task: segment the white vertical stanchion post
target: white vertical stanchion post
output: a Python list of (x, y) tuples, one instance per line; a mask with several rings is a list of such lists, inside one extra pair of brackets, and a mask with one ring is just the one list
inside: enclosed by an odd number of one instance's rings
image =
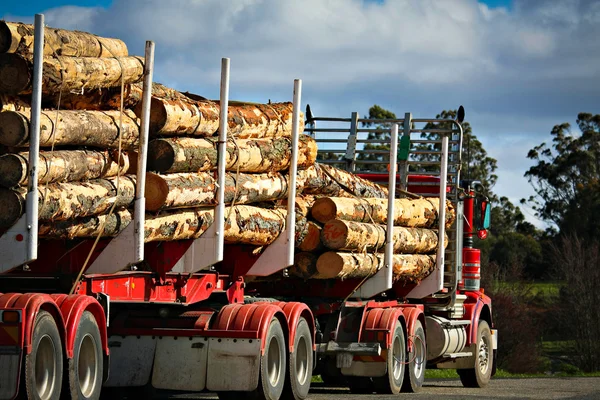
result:
[(292, 154), (289, 171), (289, 186), (288, 190), (287, 217), (286, 225), (287, 231), (287, 245), (288, 243), (287, 265), (290, 266), (294, 264), (295, 230), (295, 223), (296, 219), (295, 212), (296, 185), (298, 156), (299, 134), (299, 123), (302, 83), (301, 79), (294, 79), (293, 107), (292, 130)]
[(446, 212), (446, 201), (447, 179), (448, 156), (449, 142), (449, 138), (447, 134), (443, 134), (441, 139), (442, 143), (442, 148), (440, 172), (439, 211), (438, 216), (439, 220), (438, 237), (438, 246), (436, 258), (436, 267), (439, 278), (438, 283), (439, 290), (443, 287), (444, 275), (445, 253), (445, 234)]
[(26, 198), (26, 209), (27, 227), (29, 231), (27, 239), (27, 256), (28, 260), (37, 260), (38, 223), (38, 171), (40, 124), (41, 100), (44, 48), (44, 14), (36, 14), (34, 28), (34, 47), (33, 78), (30, 132), (29, 167), (28, 192)]
[(228, 127), (229, 80), (230, 80), (230, 58), (222, 58), (221, 69), (220, 100), (220, 120), (218, 150), (218, 184), (216, 201), (217, 205), (215, 215), (215, 223), (217, 223), (215, 234), (216, 240), (215, 247), (216, 259), (219, 263), (224, 257), (224, 248), (225, 210), (225, 188), (226, 166), (226, 150)]
[(397, 165), (398, 133), (399, 129), (397, 124), (393, 124), (391, 131), (390, 164), (390, 169), (388, 183), (388, 203), (387, 226), (386, 239), (385, 254), (386, 282), (386, 288), (391, 288), (393, 283), (393, 250), (394, 246), (393, 239), (394, 220), (395, 210), (395, 193), (396, 187)]
[(150, 117), (150, 111), (152, 90), (155, 43), (147, 40), (145, 50), (144, 76), (143, 85), (142, 110), (140, 130), (140, 138), (137, 171), (136, 194), (134, 209), (134, 224), (135, 228), (134, 232), (135, 262), (141, 262), (144, 258), (144, 233), (145, 211), (145, 180), (147, 164), (147, 157)]

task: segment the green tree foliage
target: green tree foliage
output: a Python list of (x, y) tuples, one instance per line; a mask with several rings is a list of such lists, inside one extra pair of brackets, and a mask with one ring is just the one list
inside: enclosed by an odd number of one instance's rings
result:
[[(376, 140), (385, 142), (383, 143), (366, 143), (363, 149), (371, 153), (358, 153), (357, 160), (362, 161), (379, 162), (389, 160), (390, 140), (390, 135), (389, 130), (392, 124), (387, 122), (367, 123), (362, 122), (362, 126), (368, 128), (381, 129), (384, 131), (378, 132), (369, 132), (367, 140)], [(364, 117), (365, 119), (388, 120), (393, 120), (397, 119), (396, 115), (392, 112), (381, 107), (375, 103), (369, 110), (369, 115)], [(383, 172), (387, 171), (387, 166), (385, 163), (379, 164), (366, 164), (358, 163), (357, 170), (377, 172)]]
[[(493, 200), (497, 200), (492, 190), (497, 180), (497, 176), (495, 172), (497, 168), (497, 161), (488, 155), (482, 144), (473, 132), (470, 123), (465, 121), (462, 123), (463, 133), (463, 152), (461, 166), (461, 178), (480, 181), (484, 188), (484, 194)], [(445, 110), (436, 116), (436, 119), (452, 120), (456, 119), (457, 114), (457, 110)], [(451, 129), (453, 124), (450, 122), (437, 124), (429, 123), (425, 125), (424, 129)], [(433, 145), (423, 145), (419, 146), (418, 150), (440, 150), (440, 144)], [(437, 159), (435, 155), (428, 155), (424, 154), (419, 156), (421, 161), (432, 161)], [(434, 140), (437, 138), (437, 134), (424, 132), (420, 136), (425, 139)], [(426, 165), (419, 168), (424, 171), (428, 169)]]
[(576, 233), (583, 237), (600, 238), (600, 115), (593, 115), (589, 113), (580, 113), (576, 122), (582, 134), (577, 135), (572, 134), (569, 123), (558, 124), (551, 130), (552, 144), (542, 143), (529, 151), (528, 158), (536, 162), (525, 174), (537, 194), (528, 199), (536, 211), (538, 217), (553, 224), (563, 233)]

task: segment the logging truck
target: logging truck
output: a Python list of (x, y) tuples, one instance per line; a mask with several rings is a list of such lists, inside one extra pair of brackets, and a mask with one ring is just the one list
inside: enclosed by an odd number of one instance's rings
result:
[[(0, 233), (0, 399), (111, 398), (125, 394), (147, 397), (156, 389), (217, 392), (220, 399), (238, 399), (250, 394), (269, 400), (308, 398), (312, 377), (319, 374), (325, 385), (348, 386), (353, 393), (417, 392), (424, 383), (426, 368), (455, 369), (466, 387), (485, 387), (494, 374), (498, 335), (494, 327), (491, 301), (480, 286), (480, 251), (474, 247), (474, 237), (485, 238), (491, 209), (479, 182), (461, 180), (463, 107), (456, 120), (418, 119), (409, 114), (398, 120), (367, 120), (353, 113), (350, 118), (323, 118), (301, 111), (301, 80), (295, 80), (291, 105), (229, 102), (229, 59), (223, 58), (220, 99), (213, 101), (153, 84), (154, 42), (147, 42), (145, 57), (128, 57), (125, 43), (84, 33), (45, 29), (42, 15), (36, 15), (35, 27), (1, 22), (0, 56), (0, 143), (7, 146), (0, 159)], [(104, 74), (68, 76), (97, 61)], [(64, 96), (61, 110), (45, 107)], [(386, 137), (375, 140), (369, 133), (384, 133)], [(111, 68), (120, 72), (108, 83)], [(14, 54), (32, 52), (17, 61)], [(22, 63), (27, 74), (15, 73)]]

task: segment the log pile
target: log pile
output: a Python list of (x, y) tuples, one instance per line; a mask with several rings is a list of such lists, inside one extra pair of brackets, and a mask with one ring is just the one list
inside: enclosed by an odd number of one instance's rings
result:
[[(38, 164), (40, 239), (86, 240), (91, 238), (116, 236), (132, 222), (136, 188), (137, 150), (140, 134), (143, 58), (129, 55), (126, 45), (118, 39), (101, 38), (91, 34), (46, 28), (43, 71), (40, 152)], [(146, 242), (185, 240), (199, 238), (215, 220), (214, 207), (217, 203), (217, 164), (220, 156), (225, 157), (225, 240), (227, 245), (242, 244), (260, 247), (272, 244), (285, 228), (287, 199), (291, 183), (289, 172), (292, 155), (292, 104), (288, 102), (263, 104), (230, 102), (228, 109), (228, 137), (225, 154), (217, 154), (220, 103), (154, 83), (152, 89), (148, 154), (145, 191), (146, 209), (144, 232)], [(299, 136), (296, 209), (296, 262), (291, 274), (306, 279), (366, 278), (381, 269), (386, 235), (387, 189), (350, 173), (316, 162), (317, 146), (311, 136)], [(0, 156), (0, 230), (11, 227), (24, 212), (29, 170), (30, 105), (33, 29), (31, 25), (0, 22), (0, 142), (8, 151)], [(438, 201), (434, 199), (397, 199), (394, 220), (394, 275), (398, 280), (419, 281), (434, 269), (437, 240)], [(453, 224), (454, 212), (450, 204), (446, 208), (447, 225)]]

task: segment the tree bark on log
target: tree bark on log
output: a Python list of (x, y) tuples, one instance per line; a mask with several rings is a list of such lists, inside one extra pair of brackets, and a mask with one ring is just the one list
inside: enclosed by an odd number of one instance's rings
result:
[[(360, 199), (336, 197), (323, 197), (316, 201), (311, 210), (311, 214), (317, 221), (325, 223), (333, 219), (341, 219), (350, 221), (387, 224), (387, 199), (367, 198)], [(398, 226), (426, 228), (436, 228), (439, 208), (439, 198), (421, 198), (419, 199), (395, 199), (395, 206), (394, 225)], [(447, 200), (446, 207), (446, 227), (451, 226), (455, 218), (455, 212), (451, 202)]]
[[(61, 110), (58, 114), (58, 122), (55, 127), (56, 111), (43, 111), (40, 115), (40, 147), (49, 147), (53, 145), (74, 145), (93, 146), (103, 148), (118, 148), (121, 119), (121, 113), (117, 111), (83, 111)], [(9, 111), (0, 113), (0, 143), (14, 147), (28, 145), (30, 132), (30, 117), (20, 112)], [(121, 141), (123, 150), (132, 148), (139, 142), (139, 125), (136, 117), (131, 111), (125, 110), (122, 114), (122, 120)]]
[[(198, 172), (214, 170), (217, 166), (217, 140), (210, 138), (181, 138), (173, 138), (157, 139), (150, 142), (148, 150), (148, 170), (165, 173), (188, 172)], [(291, 140), (287, 138), (279, 138), (277, 139), (245, 139), (229, 140), (227, 144), (226, 169), (230, 171), (251, 172), (255, 173), (280, 171), (288, 169), (291, 159)], [(317, 149), (316, 141), (308, 136), (302, 134), (299, 141), (298, 168), (303, 169), (313, 165), (316, 159)]]
[[(117, 196), (117, 178), (101, 179), (86, 182), (68, 183), (57, 183), (38, 187), (39, 199), (39, 219), (49, 221), (72, 219), (105, 213), (116, 203), (116, 207), (127, 207), (133, 202), (135, 194), (135, 176), (124, 176), (119, 178), (119, 192)], [(15, 190), (2, 189), (0, 196), (0, 209), (8, 210), (0, 215), (0, 227), (11, 227), (25, 211), (25, 202), (27, 191), (27, 187), (21, 187)]]
[(102, 233), (102, 237), (113, 237), (118, 235), (132, 220), (132, 214), (127, 210), (116, 210), (111, 214), (92, 216), (71, 220), (47, 222), (42, 222), (39, 226), (39, 238), (60, 238), (64, 239), (85, 238), (95, 238), (100, 232), (102, 225), (105, 224)]
[[(215, 135), (219, 129), (220, 117), (220, 104), (209, 100), (195, 100), (183, 94), (172, 89), (165, 90), (160, 87), (153, 94), (151, 103), (150, 130), (152, 135), (172, 136), (188, 135), (206, 137)], [(292, 123), (292, 103), (257, 104), (251, 103), (230, 102), (228, 108), (228, 134), (242, 139), (255, 138), (275, 138), (291, 135)], [(141, 103), (135, 108), (137, 116), (141, 116)], [(300, 132), (303, 132), (303, 119), (301, 116), (301, 128)]]
[[(271, 210), (250, 206), (240, 205), (226, 208), (225, 215), (230, 217), (225, 224), (224, 238), (226, 243), (241, 243), (260, 246), (271, 244), (284, 229), (286, 213), (281, 210)], [(192, 209), (165, 211), (156, 216), (147, 217), (145, 224), (145, 242), (160, 241), (168, 241), (199, 238), (214, 221), (214, 209), (199, 209)]]
[[(127, 152), (121, 152), (121, 162), (117, 162), (118, 155), (116, 151), (68, 150), (62, 150), (51, 152), (40, 152), (38, 167), (38, 184), (47, 184), (61, 182), (86, 181), (92, 179), (113, 177), (118, 174), (125, 175), (129, 169), (129, 156)], [(29, 161), (29, 152), (6, 154), (0, 157), (0, 185), (9, 188), (21, 185), (26, 185), (28, 181)]]
[[(334, 219), (327, 222), (323, 227), (321, 239), (324, 245), (332, 250), (347, 251), (361, 251), (374, 252), (381, 251), (385, 248), (387, 227), (382, 225)], [(393, 249), (394, 253), (414, 254), (428, 254), (436, 251), (438, 244), (438, 234), (437, 230), (418, 228), (393, 227)], [(447, 235), (444, 243), (447, 247), (448, 240)]]
[(233, 244), (237, 243), (241, 243), (260, 246), (271, 244), (279, 235), (285, 227), (285, 223), (287, 212), (281, 209), (266, 209), (257, 207), (242, 205), (231, 207), (232, 211), (229, 215), (229, 208), (226, 209), (225, 215), (230, 217), (225, 221), (225, 242)]
[[(45, 58), (43, 63), (42, 92), (47, 93), (58, 93), (62, 89), (62, 93), (95, 89), (117, 87), (121, 85), (121, 77), (123, 77), (124, 85), (140, 81), (143, 76), (143, 58), (137, 57), (102, 58), (88, 57), (61, 57)], [(0, 55), (0, 92), (12, 95), (31, 93), (32, 77), (32, 64), (28, 59), (17, 54), (8, 53)]]
[[(115, 110), (119, 110), (121, 101), (121, 89), (120, 84), (116, 87), (97, 89), (86, 89), (85, 93), (77, 92), (63, 92), (60, 96), (60, 106), (59, 103), (59, 93), (51, 93), (45, 94), (42, 98), (42, 106), (47, 109), (76, 110), (98, 111)], [(126, 84), (123, 89), (123, 105), (124, 109), (130, 109), (136, 106), (141, 100), (141, 93), (138, 98), (136, 86), (139, 84)]]
[(314, 277), (318, 273), (317, 268), (317, 260), (319, 256), (317, 254), (310, 252), (296, 252), (294, 256), (294, 265), (288, 269), (288, 273), (292, 276), (298, 277), (304, 279), (308, 279)]
[[(334, 279), (363, 278), (374, 275), (379, 269), (383, 268), (384, 262), (384, 254), (380, 253), (356, 253), (328, 252), (321, 255), (317, 261), (317, 274), (312, 278), (321, 279)], [(395, 254), (393, 257), (393, 273), (395, 281), (401, 280), (407, 282), (419, 282), (430, 274), (435, 267), (435, 256), (429, 255), (417, 255)]]
[[(118, 57), (127, 56), (128, 52), (126, 44), (122, 41), (118, 39), (100, 37), (86, 32), (74, 31), (46, 27), (44, 30), (44, 55), (54, 55), (63, 56), (86, 57)], [(34, 30), (34, 26), (30, 24), (26, 24), (0, 21), (0, 53), (18, 53), (27, 56), (33, 56)]]
[[(229, 244), (240, 243), (261, 246), (271, 244), (279, 235), (284, 228), (286, 214), (284, 210), (272, 210), (250, 206), (242, 206), (226, 207), (225, 216), (229, 215), (229, 210), (232, 209), (231, 214), (225, 225), (225, 242)], [(201, 236), (214, 221), (214, 209), (198, 208), (190, 209), (165, 211), (155, 216), (147, 215), (145, 221), (145, 242), (170, 241), (189, 239), (195, 239)], [(76, 238), (95, 237), (99, 232), (99, 226), (98, 221), (87, 218), (74, 218), (66, 221), (56, 229), (52, 228), (57, 222), (41, 222), (40, 229), (46, 237), (63, 238)], [(125, 221), (131, 220), (131, 215), (127, 216), (128, 210), (118, 211), (118, 219), (115, 223), (121, 230), (126, 227)], [(117, 230), (111, 228), (103, 233), (103, 236), (114, 236)]]
[[(216, 205), (217, 180), (212, 173), (204, 172), (197, 173), (179, 173), (163, 175), (148, 173), (146, 177), (145, 195), (146, 199), (146, 208), (151, 211), (176, 208), (187, 208), (203, 206)], [(235, 198), (235, 204), (247, 204), (286, 198), (288, 193), (288, 177), (282, 173), (244, 174), (227, 173), (225, 179), (225, 203), (230, 205)]]
[(360, 197), (387, 198), (388, 192), (386, 188), (365, 179), (359, 177), (349, 172), (324, 164), (315, 163), (315, 165), (302, 171), (298, 171), (298, 180), (302, 189), (303, 194), (309, 194), (325, 196), (346, 197), (351, 197), (355, 196)]

